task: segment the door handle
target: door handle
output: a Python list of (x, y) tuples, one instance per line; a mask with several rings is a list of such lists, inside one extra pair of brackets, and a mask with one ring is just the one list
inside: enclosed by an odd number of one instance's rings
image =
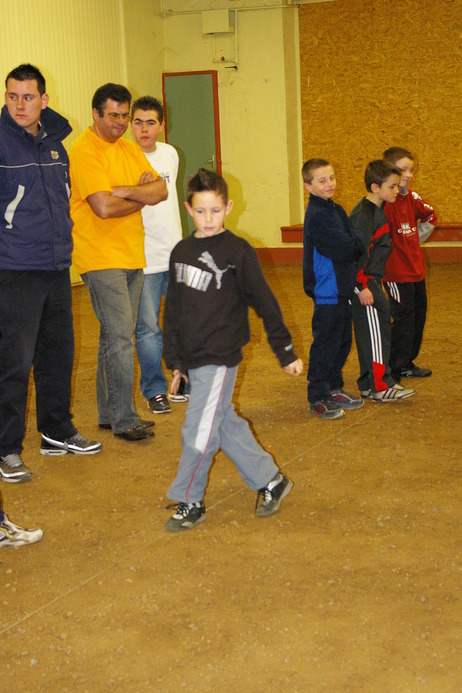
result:
[(212, 154), (210, 159), (206, 160), (205, 164), (206, 163), (211, 164), (211, 170), (214, 171), (215, 171), (215, 156)]

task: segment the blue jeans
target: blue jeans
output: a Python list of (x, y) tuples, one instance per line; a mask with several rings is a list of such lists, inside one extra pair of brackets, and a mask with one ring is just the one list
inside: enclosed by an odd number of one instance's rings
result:
[(39, 431), (58, 438), (75, 435), (76, 430), (72, 423), (70, 410), (71, 382), (74, 354), (74, 336), (71, 306), (72, 300), (69, 273), (69, 269), (52, 271), (18, 271), (0, 270), (0, 456), (12, 453), (21, 454), (25, 428), (25, 418), (30, 371), (33, 366), (36, 395), (37, 427)]
[(162, 295), (166, 296), (169, 275), (168, 271), (144, 275), (144, 283), (140, 302), (137, 326), (135, 330), (136, 350), (141, 371), (140, 386), (142, 393), (147, 400), (157, 395), (167, 393), (167, 381), (162, 370), (162, 331), (159, 324), (159, 314)]
[(100, 333), (98, 351), (97, 380), (97, 399), (99, 424), (111, 424), (114, 433), (120, 433), (141, 423), (135, 410), (133, 398), (134, 374), (134, 357), (133, 335), (137, 319), (140, 297), (143, 284), (143, 270), (108, 269), (92, 271), (82, 274), (82, 278), (88, 288), (95, 314), (100, 323)]

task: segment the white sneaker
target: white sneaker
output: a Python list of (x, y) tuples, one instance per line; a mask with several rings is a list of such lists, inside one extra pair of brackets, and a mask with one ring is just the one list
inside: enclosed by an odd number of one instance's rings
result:
[(173, 403), (180, 403), (187, 402), (189, 399), (189, 394), (183, 394), (179, 393), (175, 394), (168, 393), (168, 399)]
[(43, 531), (39, 528), (35, 529), (25, 529), (18, 526), (14, 523), (4, 514), (4, 518), (0, 525), (0, 548), (9, 545), (16, 547), (18, 547), (40, 541), (43, 535)]
[(401, 384), (397, 383), (392, 387), (390, 387), (385, 390), (378, 392), (372, 393), (372, 400), (380, 402), (386, 402), (402, 400), (414, 395), (416, 391), (412, 389), (404, 388)]

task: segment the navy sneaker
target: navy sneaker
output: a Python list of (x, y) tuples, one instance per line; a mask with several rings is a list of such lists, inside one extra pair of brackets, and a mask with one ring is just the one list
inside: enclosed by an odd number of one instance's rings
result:
[(324, 419), (335, 419), (344, 416), (344, 411), (342, 407), (336, 402), (332, 399), (327, 399), (318, 401), (310, 405), (310, 413), (314, 416)]

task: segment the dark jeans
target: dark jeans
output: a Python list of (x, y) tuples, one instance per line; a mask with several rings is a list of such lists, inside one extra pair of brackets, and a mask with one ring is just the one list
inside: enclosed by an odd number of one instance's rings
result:
[(343, 387), (342, 369), (350, 351), (352, 342), (352, 329), (351, 306), (347, 300), (343, 300), (335, 305), (315, 305), (312, 321), (312, 332), (313, 340), (310, 350), (308, 372), (307, 376), (308, 384), (308, 401), (312, 404), (320, 400), (325, 400), (332, 391)]
[(72, 423), (70, 410), (71, 382), (74, 354), (74, 338), (71, 306), (72, 302), (69, 269), (59, 271), (16, 271), (0, 270), (0, 457), (12, 453), (20, 454), (25, 430), (25, 417), (29, 378), (32, 365), (36, 390), (37, 429), (56, 438), (73, 436), (76, 431)]

